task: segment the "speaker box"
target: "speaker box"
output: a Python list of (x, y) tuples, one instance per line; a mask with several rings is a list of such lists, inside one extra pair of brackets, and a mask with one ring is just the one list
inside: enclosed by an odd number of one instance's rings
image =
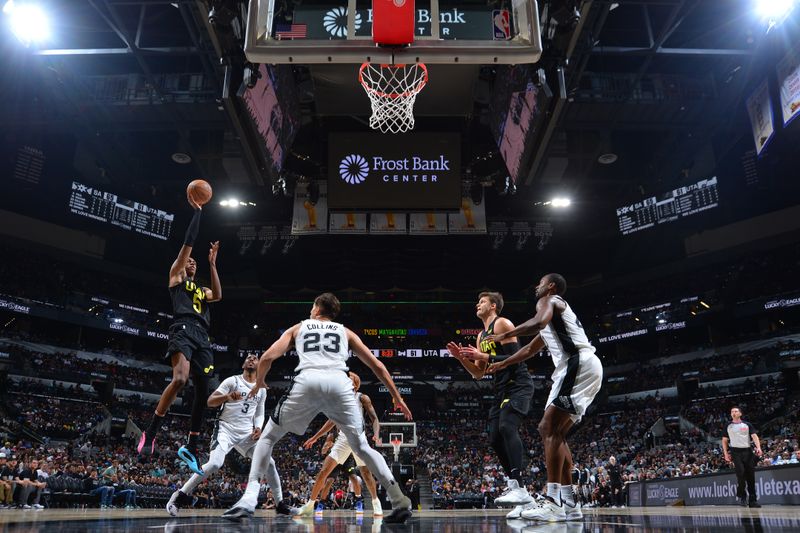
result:
[(106, 404), (110, 404), (113, 398), (113, 394), (115, 387), (114, 383), (109, 381), (92, 381), (92, 386), (98, 394), (100, 402)]
[(687, 403), (694, 398), (699, 388), (699, 378), (690, 378), (688, 379), (679, 379), (676, 384), (678, 396), (681, 403)]

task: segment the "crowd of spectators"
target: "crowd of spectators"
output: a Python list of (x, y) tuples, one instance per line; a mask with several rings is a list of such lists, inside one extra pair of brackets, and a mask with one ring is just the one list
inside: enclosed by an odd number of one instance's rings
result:
[[(697, 475), (727, 469), (717, 442), (707, 440), (702, 430), (670, 428), (656, 439), (650, 434), (655, 423), (680, 409), (674, 402), (655, 397), (612, 404), (587, 419), (570, 439), (577, 471), (587, 471), (581, 493), (588, 505), (605, 505), (617, 502), (612, 476), (618, 469), (621, 482)], [(161, 505), (162, 500), (145, 497), (157, 490), (162, 499), (190, 475), (175, 457), (174, 450), (185, 440), (189, 419), (185, 416), (171, 415), (159, 436), (155, 456), (142, 463), (133, 451), (137, 440), (133, 433), (113, 438), (100, 434), (36, 445), (27, 442), (7, 443), (0, 452), (17, 463), (7, 467), (21, 471), (37, 460), (44, 475), (37, 474), (30, 481), (47, 482), (47, 476), (64, 476), (82, 480), (86, 492), (97, 498), (91, 503), (109, 506)], [(417, 432), (419, 445), (403, 458), (430, 478), (435, 504), (443, 507), (488, 506), (506, 486), (504, 473), (488, 443), (485, 414), (468, 407), (462, 413), (452, 407), (446, 415), (429, 418), (418, 412)], [(318, 448), (303, 450), (303, 436), (287, 435), (275, 449), (275, 458), (282, 476), (284, 493), (296, 503), (304, 502), (324, 459)], [(798, 419), (796, 411), (800, 404), (796, 399), (786, 407), (792, 413), (761, 432), (764, 455), (762, 466), (797, 462)], [(197, 505), (213, 507), (226, 506), (242, 492), (248, 470), (248, 462), (232, 453), (222, 471), (200, 486)], [(523, 424), (522, 437), (527, 456), (526, 478), (531, 491), (541, 490), (545, 480), (543, 452), (536, 428), (538, 421), (536, 413)], [(701, 422), (725, 423), (731, 398), (697, 402), (689, 408), (693, 414), (706, 413)], [(747, 412), (767, 408), (778, 396), (773, 392), (762, 392), (750, 398), (735, 397)], [(64, 421), (83, 418), (71, 411), (68, 402), (50, 402), (45, 418)], [(38, 498), (49, 491), (32, 488), (16, 492), (17, 505), (53, 504), (54, 500), (40, 502)], [(130, 410), (132, 418), (142, 425), (152, 410), (133, 399), (116, 407)], [(610, 456), (616, 456), (616, 467), (609, 472)], [(336, 487), (346, 491), (346, 479), (340, 479)], [(210, 422), (204, 430), (205, 439), (210, 437)], [(12, 473), (2, 477), (8, 482), (16, 479)], [(462, 403), (472, 403), (469, 392)], [(477, 404), (479, 393), (471, 393)], [(41, 400), (34, 409), (43, 409)]]

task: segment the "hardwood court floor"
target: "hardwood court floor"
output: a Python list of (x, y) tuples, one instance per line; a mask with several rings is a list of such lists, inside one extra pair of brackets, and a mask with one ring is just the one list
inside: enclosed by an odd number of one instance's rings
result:
[(0, 531), (21, 533), (56, 532), (123, 532), (206, 533), (228, 531), (319, 533), (435, 532), (446, 533), (567, 533), (679, 532), (690, 531), (717, 532), (800, 532), (800, 507), (770, 506), (754, 510), (737, 507), (715, 507), (588, 509), (583, 522), (548, 524), (527, 523), (521, 520), (507, 521), (500, 510), (417, 511), (406, 525), (388, 525), (366, 513), (362, 516), (348, 511), (326, 511), (322, 516), (302, 520), (276, 516), (273, 511), (259, 511), (253, 520), (236, 524), (221, 518), (222, 510), (185, 511), (177, 518), (169, 517), (164, 510), (65, 510), (0, 510)]

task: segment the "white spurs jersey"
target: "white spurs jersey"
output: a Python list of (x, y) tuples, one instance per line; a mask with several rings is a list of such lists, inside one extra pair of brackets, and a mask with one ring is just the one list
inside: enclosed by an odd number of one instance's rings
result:
[(295, 370), (297, 372), (308, 369), (335, 370), (348, 371), (346, 361), (349, 356), (349, 348), (345, 326), (337, 322), (309, 319), (301, 322), (295, 341), (295, 348), (299, 357), (299, 363)]
[(559, 296), (553, 296), (552, 298), (564, 304), (565, 308), (560, 314), (557, 308), (553, 310), (553, 315), (550, 323), (541, 330), (540, 334), (547, 347), (553, 362), (556, 367), (568, 360), (572, 355), (577, 355), (581, 352), (589, 352), (594, 353), (595, 349), (589, 341), (580, 321), (574, 312), (564, 299)]
[(266, 389), (260, 389), (255, 398), (247, 398), (254, 384), (246, 382), (240, 374), (226, 378), (215, 391), (225, 395), (237, 391), (239, 399), (235, 401), (226, 401), (220, 408), (218, 419), (223, 427), (235, 435), (252, 433), (254, 427), (261, 427), (264, 416), (264, 404), (267, 394)]

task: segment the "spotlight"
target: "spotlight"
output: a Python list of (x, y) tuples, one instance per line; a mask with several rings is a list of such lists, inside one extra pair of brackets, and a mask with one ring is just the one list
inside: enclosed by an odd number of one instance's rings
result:
[(560, 197), (556, 197), (551, 200), (550, 205), (555, 208), (563, 208), (567, 207), (571, 205), (571, 200), (568, 198)]
[(234, 198), (231, 198), (227, 200), (228, 204), (227, 206), (231, 208), (238, 208), (240, 204), (239, 200), (238, 200)]
[(253, 329), (258, 329), (258, 325), (256, 324), (254, 324), (253, 327)]
[(794, 7), (796, 0), (756, 0), (755, 10), (763, 19), (774, 23), (775, 22), (783, 20), (791, 11)]
[(32, 43), (38, 43), (47, 40), (50, 36), (50, 26), (49, 21), (42, 8), (36, 5), (28, 3), (19, 4), (12, 0), (8, 0), (4, 5), (2, 11), (8, 17), (8, 21), (11, 31), (17, 38), (21, 42), (27, 47)]

